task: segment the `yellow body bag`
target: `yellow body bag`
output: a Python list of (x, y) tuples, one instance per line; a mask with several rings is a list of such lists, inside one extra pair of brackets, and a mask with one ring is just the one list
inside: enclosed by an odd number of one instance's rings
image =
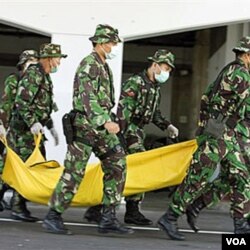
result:
[[(197, 147), (196, 140), (189, 141), (180, 143), (127, 156), (127, 175), (124, 192), (125, 196), (158, 189), (179, 184), (185, 176), (193, 154)], [(55, 161), (45, 161), (39, 149), (41, 134), (35, 139), (36, 145), (33, 152), (26, 162), (23, 162), (19, 156), (8, 146), (6, 140), (2, 140), (6, 147), (7, 153), (2, 177), (5, 182), (30, 201), (43, 204), (47, 204), (50, 197), (63, 171), (64, 167)], [(103, 192), (103, 184), (102, 182), (103, 174), (100, 163), (87, 165), (85, 175), (77, 193), (72, 202), (71, 206), (86, 206), (100, 204), (102, 200)]]

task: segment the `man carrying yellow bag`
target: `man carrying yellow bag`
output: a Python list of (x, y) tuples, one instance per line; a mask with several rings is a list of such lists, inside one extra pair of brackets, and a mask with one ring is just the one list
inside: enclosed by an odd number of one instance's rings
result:
[[(60, 57), (67, 57), (61, 53), (60, 45), (52, 44), (43, 44), (40, 48), (39, 59), (40, 57), (38, 64), (30, 65), (19, 82), (13, 111), (11, 116), (9, 136), (11, 144), (11, 147), (21, 158), (25, 162), (31, 154), (35, 146), (34, 143), (33, 135), (43, 132), (43, 128), (50, 120), (51, 122), (50, 116), (54, 108), (53, 95), (53, 85), (49, 74), (56, 72), (57, 68), (60, 64)], [(25, 206), (25, 199), (15, 191), (13, 198), (12, 217), (16, 219), (30, 221), (35, 219), (30, 215), (29, 211), (22, 209), (22, 206)], [(41, 145), (42, 151), (46, 151), (45, 150), (42, 142)]]

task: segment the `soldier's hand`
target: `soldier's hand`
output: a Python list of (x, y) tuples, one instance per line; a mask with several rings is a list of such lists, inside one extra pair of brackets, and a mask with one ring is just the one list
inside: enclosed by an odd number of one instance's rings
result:
[(56, 147), (59, 143), (59, 139), (57, 131), (56, 132), (55, 128), (51, 128), (50, 131), (51, 134), (54, 139), (55, 143), (55, 145)]
[(171, 138), (175, 138), (178, 137), (179, 133), (179, 131), (176, 127), (171, 124), (167, 127), (167, 132), (169, 137)]
[(6, 137), (6, 131), (3, 125), (0, 125), (0, 137), (4, 137), (2, 138)]
[(113, 134), (117, 134), (120, 130), (120, 128), (118, 124), (114, 122), (106, 122), (104, 125), (105, 129), (107, 129), (109, 133)]
[(37, 135), (40, 133), (44, 133), (44, 130), (42, 124), (38, 122), (37, 122), (33, 124), (30, 130), (32, 134)]

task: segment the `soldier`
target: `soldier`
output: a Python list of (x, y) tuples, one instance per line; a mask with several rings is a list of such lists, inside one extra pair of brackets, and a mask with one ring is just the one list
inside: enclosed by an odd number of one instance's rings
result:
[(232, 204), (231, 209), (234, 221), (234, 233), (250, 233), (250, 228), (247, 219), (250, 207), (250, 183), (249, 172), (246, 166), (238, 140), (238, 132), (235, 128), (236, 124), (245, 119), (246, 113), (242, 112), (242, 107), (249, 96), (249, 92), (250, 76), (249, 72), (250, 66), (250, 37), (244, 37), (233, 50), (236, 54), (236, 60), (224, 67), (214, 83), (210, 84), (206, 92), (202, 97), (201, 106), (199, 127), (197, 133), (198, 150), (194, 153), (192, 162), (186, 177), (173, 195), (171, 203), (169, 204), (168, 211), (158, 220), (158, 226), (168, 234), (171, 239), (178, 240), (184, 240), (184, 236), (178, 232), (177, 219), (186, 211), (187, 207), (195, 201), (206, 189), (218, 163), (221, 165), (221, 178), (225, 179), (232, 190), (231, 201)]
[[(14, 104), (18, 87), (18, 84), (25, 72), (29, 67), (31, 65), (38, 63), (38, 55), (37, 51), (33, 50), (25, 50), (20, 54), (18, 63), (17, 64), (18, 73), (13, 73), (8, 76), (5, 81), (5, 85), (4, 92), (2, 99), (2, 103), (0, 111), (1, 121), (4, 121), (4, 126), (8, 129), (12, 112), (14, 108)], [(49, 130), (55, 141), (55, 145), (58, 145), (59, 140), (57, 132), (54, 128), (52, 118), (46, 124), (46, 126)], [(18, 198), (18, 197), (14, 196), (10, 203), (17, 203), (13, 205), (20, 208), (15, 210), (23, 210), (27, 213), (29, 213), (24, 203), (22, 206)], [(0, 181), (3, 184), (0, 184), (0, 202), (3, 197), (5, 192), (8, 188), (8, 186)], [(0, 162), (1, 166), (0, 169), (3, 169), (3, 165), (4, 165), (2, 157), (4, 151), (2, 150)], [(16, 216), (12, 216), (14, 219), (23, 220), (23, 217)], [(45, 157), (45, 150), (43, 154)], [(5, 204), (5, 206), (9, 204)], [(4, 203), (4, 201), (1, 202)]]
[[(210, 183), (206, 189), (207, 191), (201, 194), (193, 203), (188, 206), (186, 212), (188, 224), (196, 233), (199, 229), (196, 224), (197, 218), (201, 210), (207, 207), (212, 207), (225, 197), (230, 194), (230, 186), (225, 178), (221, 178), (220, 174), (212, 183)], [(241, 148), (244, 160), (249, 172), (250, 172), (250, 116), (250, 96), (245, 101), (244, 105), (242, 106), (241, 111), (246, 114), (245, 118), (237, 123), (235, 129), (237, 132), (237, 137), (239, 144), (240, 148)], [(250, 209), (245, 217), (248, 218), (248, 224), (250, 224)], [(239, 234), (240, 232), (238, 228)], [(244, 226), (243, 229), (244, 231)]]
[[(122, 85), (122, 89), (118, 105), (117, 115), (121, 131), (124, 137), (128, 153), (131, 154), (145, 151), (144, 142), (145, 137), (144, 126), (152, 122), (162, 130), (166, 130), (169, 136), (173, 138), (178, 137), (178, 129), (163, 117), (159, 108), (160, 100), (160, 86), (168, 80), (170, 73), (174, 68), (174, 56), (169, 50), (157, 50), (153, 57), (148, 57), (149, 65), (147, 69), (140, 73), (132, 76)], [(146, 218), (139, 210), (139, 203), (143, 200), (144, 194), (140, 193), (132, 196), (125, 197), (126, 203), (126, 211), (124, 219), (125, 223), (130, 223), (138, 225), (151, 225), (152, 221)], [(96, 206), (87, 210), (85, 214), (85, 218), (90, 221), (98, 221), (100, 217), (100, 206)]]
[[(20, 54), (18, 63), (17, 64), (18, 73), (13, 73), (9, 75), (6, 79), (4, 83), (4, 93), (2, 97), (2, 102), (0, 110), (0, 121), (3, 131), (5, 131), (5, 127), (8, 128), (11, 115), (14, 105), (18, 83), (20, 79), (28, 67), (32, 64), (36, 64), (38, 59), (38, 53), (34, 50), (25, 50)], [(9, 189), (8, 185), (4, 184), (0, 177), (0, 211), (4, 209), (4, 207), (8, 206), (3, 199), (4, 193)], [(4, 147), (2, 143), (1, 142), (0, 148), (1, 146), (0, 155), (0, 173), (2, 173), (4, 165)], [(6, 137), (6, 133), (1, 133), (0, 131), (1, 136)]]
[[(53, 85), (49, 74), (55, 72), (60, 64), (61, 57), (66, 57), (66, 55), (61, 54), (61, 50), (60, 45), (52, 44), (44, 44), (40, 46), (39, 63), (30, 65), (19, 82), (15, 100), (14, 109), (11, 116), (9, 125), (10, 127), (8, 136), (9, 138), (10, 145), (21, 158), (25, 162), (33, 151), (35, 146), (34, 139), (34, 134), (43, 133), (43, 127), (49, 123), (51, 124), (51, 114), (53, 110)], [(14, 192), (12, 208), (12, 218), (25, 221), (35, 221), (37, 218), (32, 217), (26, 207), (26, 200), (16, 192)], [(45, 156), (45, 149), (43, 141), (40, 146), (43, 153)]]
[(101, 161), (102, 169), (104, 173), (103, 184), (103, 200), (102, 198), (103, 209), (98, 228), (99, 233), (107, 233), (112, 232), (122, 234), (128, 234), (133, 233), (133, 230), (125, 227), (117, 220), (115, 212), (117, 206), (120, 202), (122, 193), (124, 188), (126, 173), (126, 166), (125, 153), (117, 136), (120, 129), (118, 124), (111, 120), (111, 110), (114, 105), (114, 89), (112, 72), (105, 59), (112, 59), (116, 54), (118, 43), (121, 41), (118, 35), (118, 30), (108, 25), (103, 25), (99, 24), (96, 29), (95, 35), (89, 38), (93, 45), (93, 49), (92, 53), (83, 59), (77, 69), (74, 81), (73, 102), (73, 114), (72, 123), (74, 134), (72, 141), (69, 138), (69, 133), (63, 132), (67, 135), (68, 149), (64, 163), (65, 169), (53, 193), (49, 203), (50, 210), (44, 220), (43, 227), (49, 232), (63, 234), (72, 234), (64, 225), (61, 215), (69, 206), (81, 182), (85, 172), (85, 168), (92, 151)]

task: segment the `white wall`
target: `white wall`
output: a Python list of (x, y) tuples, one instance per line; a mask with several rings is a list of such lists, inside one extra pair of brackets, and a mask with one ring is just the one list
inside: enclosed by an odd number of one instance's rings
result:
[(90, 35), (97, 24), (102, 23), (108, 23), (119, 29), (121, 35), (127, 40), (137, 39), (145, 37), (167, 34), (186, 31), (192, 29), (199, 29), (213, 26), (248, 21), (250, 18), (250, 1), (244, 0), (160, 0), (101, 0), (78, 1), (66, 0), (55, 0), (51, 1), (45, 0), (6, 0), (1, 3), (0, 13), (0, 17), (4, 22), (26, 27), (30, 30), (36, 30), (41, 33), (56, 34), (67, 34)]
[(208, 84), (215, 80), (218, 74), (224, 66), (235, 59), (235, 54), (232, 50), (236, 45), (239, 40), (244, 36), (250, 35), (250, 24), (249, 22), (247, 23), (237, 24), (233, 25), (229, 25), (227, 28), (227, 32), (226, 41), (213, 56), (209, 59), (208, 76)]
[[(51, 75), (54, 87), (54, 97), (60, 111), (53, 113), (52, 117), (54, 121), (56, 130), (58, 131), (60, 139), (60, 144), (55, 148), (53, 139), (48, 131), (46, 131), (46, 135), (48, 139), (47, 144), (46, 142), (47, 158), (48, 160), (53, 159), (59, 161), (62, 165), (63, 163), (66, 152), (66, 145), (65, 138), (63, 134), (62, 123), (62, 117), (65, 113), (70, 111), (72, 108), (73, 81), (76, 69), (81, 60), (92, 51), (92, 45), (88, 38), (90, 36), (79, 36), (60, 34), (53, 34), (52, 37), (52, 43), (61, 44), (62, 52), (68, 55), (67, 59), (62, 59), (60, 67), (58, 72)], [(114, 81), (116, 93), (116, 99), (117, 101), (120, 91), (121, 76), (122, 64), (122, 45), (120, 45), (120, 52), (118, 57), (112, 61), (108, 62), (112, 69), (114, 76)], [(98, 160), (94, 156), (93, 155), (89, 162), (94, 162)]]
[(214, 53), (212, 57), (209, 59), (208, 66), (208, 80), (207, 84), (209, 84), (215, 80), (218, 74), (222, 68), (223, 66), (224, 68), (226, 58), (225, 57), (226, 48), (226, 44), (223, 44), (216, 53)]

